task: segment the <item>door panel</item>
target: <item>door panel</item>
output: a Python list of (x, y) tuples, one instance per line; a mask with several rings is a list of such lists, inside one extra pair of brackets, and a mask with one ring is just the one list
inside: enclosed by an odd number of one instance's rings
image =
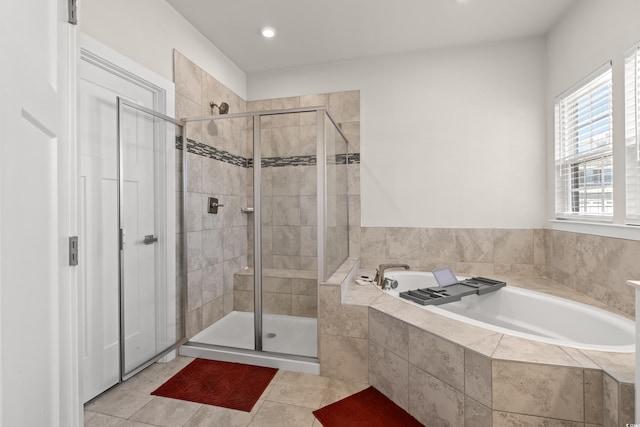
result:
[(72, 413), (78, 406), (69, 396), (76, 370), (61, 355), (73, 356), (73, 315), (60, 310), (73, 297), (68, 260), (62, 250), (64, 235), (73, 225), (69, 210), (71, 181), (68, 176), (69, 156), (73, 156), (68, 129), (69, 97), (67, 52), (72, 44), (68, 38), (69, 31), (58, 12), (62, 2), (47, 0), (35, 0), (27, 2), (0, 2), (0, 53), (5, 60), (0, 73), (0, 209), (0, 425), (8, 426), (59, 426), (62, 420), (78, 419)]
[(80, 201), (80, 257), (81, 261), (79, 268), (83, 284), (80, 288), (82, 305), (81, 316), (84, 331), (81, 352), (81, 359), (83, 374), (83, 402), (87, 401), (114, 385), (120, 380), (119, 277), (118, 188), (118, 152), (116, 100), (118, 96), (125, 96), (147, 106), (154, 107), (154, 92), (87, 61), (80, 61), (79, 107), (80, 176), (81, 182)]

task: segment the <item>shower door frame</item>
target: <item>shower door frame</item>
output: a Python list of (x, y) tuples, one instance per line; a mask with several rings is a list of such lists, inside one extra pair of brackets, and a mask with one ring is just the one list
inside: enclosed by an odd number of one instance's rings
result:
[[(327, 196), (326, 192), (327, 182), (325, 126), (327, 118), (346, 142), (348, 140), (333, 118), (329, 115), (327, 107), (323, 106), (270, 110), (254, 112), (238, 113), (181, 118), (180, 120), (184, 123), (183, 140), (184, 163), (183, 164), (184, 182), (187, 182), (188, 171), (186, 160), (188, 149), (187, 125), (191, 122), (214, 121), (245, 118), (253, 120), (253, 155), (254, 249), (254, 348), (249, 350), (243, 349), (236, 349), (241, 352), (256, 352), (280, 356), (290, 359), (306, 361), (311, 360), (317, 361), (319, 354), (313, 357), (282, 353), (274, 353), (263, 350), (262, 335), (262, 240), (261, 187), (262, 183), (261, 170), (261, 136), (260, 117), (265, 116), (300, 113), (316, 113), (316, 145), (317, 187), (316, 191), (317, 209), (317, 287), (319, 291), (319, 284), (325, 281), (327, 274), (326, 269), (325, 248), (327, 237), (326, 217), (327, 213)], [(188, 254), (185, 236), (183, 246), (186, 254), (184, 258), (185, 268), (188, 264)], [(320, 336), (316, 328), (318, 353), (320, 348)], [(207, 344), (207, 347), (224, 348), (228, 347)], [(319, 307), (319, 292), (317, 292), (317, 306)], [(184, 192), (185, 196), (187, 192), (186, 186)]]
[[(125, 294), (124, 290), (125, 282), (122, 220), (124, 185), (124, 152), (123, 148), (124, 140), (121, 123), (122, 111), (122, 106), (137, 110), (174, 125), (180, 128), (180, 134), (184, 135), (186, 123), (118, 96), (116, 106), (117, 128), (117, 204), (118, 208), (117, 225), (119, 232), (119, 252), (118, 261), (119, 275), (118, 279), (119, 321), (120, 380), (125, 381), (155, 362), (178, 348), (185, 341), (186, 333), (186, 294), (186, 285), (177, 287), (176, 297), (181, 303), (182, 317), (176, 311), (176, 322), (178, 326), (175, 332), (175, 339), (173, 343), (163, 350), (157, 353), (128, 372), (125, 363), (125, 340), (126, 336), (125, 327)], [(183, 196), (181, 201), (184, 207), (186, 200), (186, 179), (183, 179)], [(186, 167), (186, 151), (183, 156), (183, 167)], [(186, 255), (182, 256), (183, 267), (186, 267)], [(183, 243), (186, 249), (186, 233), (183, 233)], [(186, 230), (186, 220), (183, 214), (183, 229)]]
[(254, 303), (254, 351), (263, 351), (262, 336), (263, 332), (262, 311), (262, 227), (261, 183), (262, 184), (261, 173), (262, 169), (261, 142), (261, 136), (260, 115), (253, 115), (253, 199), (254, 211), (253, 215), (254, 223)]

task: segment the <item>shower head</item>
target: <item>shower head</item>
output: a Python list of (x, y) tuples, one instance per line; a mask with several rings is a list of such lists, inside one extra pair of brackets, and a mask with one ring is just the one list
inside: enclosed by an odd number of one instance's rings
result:
[(219, 114), (223, 115), (228, 113), (229, 109), (229, 105), (225, 102), (221, 102), (220, 106), (214, 103), (215, 102), (210, 102), (211, 113), (213, 116), (213, 108), (216, 107), (218, 108)]

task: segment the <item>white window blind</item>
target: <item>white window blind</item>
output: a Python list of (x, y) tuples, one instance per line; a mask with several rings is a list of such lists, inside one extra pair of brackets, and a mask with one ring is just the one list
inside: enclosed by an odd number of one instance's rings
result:
[(625, 144), (626, 166), (626, 213), (627, 223), (640, 225), (640, 160), (639, 137), (640, 117), (639, 113), (640, 99), (640, 45), (638, 45), (626, 52), (625, 57)]
[(600, 220), (610, 220), (613, 214), (612, 147), (612, 82), (611, 64), (606, 65), (587, 79), (557, 98), (555, 103), (556, 129), (556, 151), (555, 156), (556, 178), (556, 217), (561, 218), (574, 218)]

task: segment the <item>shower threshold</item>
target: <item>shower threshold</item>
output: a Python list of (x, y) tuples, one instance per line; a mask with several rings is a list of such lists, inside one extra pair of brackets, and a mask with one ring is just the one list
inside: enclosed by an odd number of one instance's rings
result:
[(254, 351), (253, 313), (234, 311), (191, 338), (189, 342), (180, 347), (179, 353), (185, 356), (198, 357), (207, 359), (243, 363), (276, 368), (299, 372), (319, 374), (319, 363), (317, 357), (317, 320), (313, 318), (267, 314), (263, 316), (263, 351)]

